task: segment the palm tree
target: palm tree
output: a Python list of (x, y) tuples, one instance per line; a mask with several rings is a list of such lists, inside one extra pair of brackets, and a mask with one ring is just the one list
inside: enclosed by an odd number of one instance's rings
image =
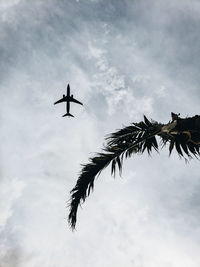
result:
[(109, 135), (106, 139), (107, 143), (104, 147), (102, 152), (97, 154), (91, 158), (88, 164), (83, 165), (79, 177), (75, 186), (71, 191), (71, 197), (69, 206), (70, 210), (68, 220), (71, 228), (75, 229), (77, 217), (77, 212), (79, 205), (81, 205), (89, 195), (94, 186), (94, 180), (101, 172), (105, 168), (111, 163), (111, 174), (115, 175), (116, 168), (117, 166), (121, 174), (123, 159), (137, 153), (141, 154), (146, 150), (150, 154), (154, 148), (154, 150), (158, 151), (157, 135), (161, 140), (160, 144), (164, 146), (169, 143), (169, 155), (172, 151), (175, 148), (179, 156), (184, 158), (187, 160), (193, 156), (198, 157), (200, 154), (200, 116), (198, 115), (193, 117), (181, 118), (179, 116), (180, 114), (171, 113), (172, 120), (166, 124), (159, 123), (153, 120), (149, 121), (145, 115), (144, 120), (138, 123), (133, 123), (129, 126), (121, 129)]

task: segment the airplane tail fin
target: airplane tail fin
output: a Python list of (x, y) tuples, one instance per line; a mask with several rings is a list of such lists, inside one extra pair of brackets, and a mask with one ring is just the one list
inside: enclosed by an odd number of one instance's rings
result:
[(61, 117), (69, 116), (74, 117), (72, 114), (68, 113), (65, 114)]

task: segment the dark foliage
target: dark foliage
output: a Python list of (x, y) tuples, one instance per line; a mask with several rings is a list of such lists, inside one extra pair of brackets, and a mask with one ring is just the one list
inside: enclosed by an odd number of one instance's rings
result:
[(149, 155), (153, 149), (158, 151), (158, 144), (156, 139), (156, 135), (161, 138), (163, 145), (169, 144), (169, 154), (175, 147), (180, 157), (186, 157), (199, 156), (200, 152), (199, 148), (200, 144), (200, 116), (196, 116), (191, 118), (184, 118), (186, 119), (179, 118), (179, 115), (172, 113), (172, 121), (167, 124), (163, 124), (153, 121), (149, 121), (144, 115), (144, 121), (137, 123), (133, 123), (129, 126), (121, 129), (109, 135), (106, 139), (107, 143), (104, 148), (102, 153), (98, 153), (92, 158), (88, 164), (83, 165), (79, 177), (75, 186), (71, 191), (70, 210), (68, 220), (71, 227), (73, 230), (75, 228), (77, 217), (77, 211), (80, 204), (84, 202), (86, 198), (94, 187), (94, 181), (104, 168), (111, 164), (111, 174), (115, 175), (116, 167), (117, 166), (121, 174), (123, 159), (131, 156), (136, 153), (142, 153), (146, 150)]

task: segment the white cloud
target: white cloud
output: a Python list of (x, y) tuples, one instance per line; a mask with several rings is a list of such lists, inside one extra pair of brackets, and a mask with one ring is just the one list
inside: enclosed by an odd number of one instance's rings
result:
[[(196, 12), (197, 2), (167, 4), (162, 1), (150, 2), (125, 1), (121, 10), (122, 2), (106, 1), (77, 2), (48, 0), (31, 2), (1, 1), (0, 9), (7, 14), (6, 20), (1, 21), (1, 48), (2, 60), (0, 65), (1, 81), (0, 95), (1, 99), (1, 163), (3, 176), (8, 178), (2, 179), (0, 188), (1, 232), (1, 251), (0, 255), (2, 267), (63, 266), (78, 266), (177, 267), (199, 267), (199, 204), (198, 161), (192, 161), (187, 165), (173, 154), (170, 159), (165, 149), (159, 154), (136, 156), (124, 163), (123, 178), (110, 179), (110, 168), (100, 175), (95, 184), (95, 191), (79, 211), (77, 231), (72, 234), (68, 228), (66, 202), (80, 170), (80, 163), (85, 163), (93, 151), (99, 151), (105, 134), (133, 121), (141, 120), (143, 114), (165, 122), (169, 119), (171, 111), (192, 115), (199, 111), (199, 93), (194, 90), (200, 76), (196, 71), (199, 48), (198, 32), (194, 26), (192, 32), (185, 34), (184, 27), (186, 21), (191, 28), (194, 22), (191, 13), (199, 20)], [(75, 97), (84, 103), (83, 107), (72, 105), (71, 112), (75, 115), (74, 119), (61, 118), (65, 111), (65, 105), (52, 105), (65, 91), (68, 81)], [(180, 10), (184, 11), (185, 17), (181, 16)], [(189, 57), (195, 51), (196, 57)], [(192, 89), (188, 89), (188, 83)]]
[(4, 9), (2, 10), (10, 8), (16, 5), (21, 1), (19, 0), (1, 0), (0, 3), (0, 9)]
[(15, 203), (21, 195), (25, 185), (23, 181), (21, 181), (18, 179), (14, 179), (4, 178), (3, 182), (1, 183), (0, 194), (0, 208), (1, 212), (0, 225), (0, 233), (5, 226), (9, 218), (12, 216), (13, 212), (13, 207), (15, 204)]
[(152, 105), (153, 103), (153, 98), (144, 96), (140, 97), (135, 96), (134, 94), (138, 87), (142, 85), (142, 86), (147, 85), (146, 80), (150, 77), (140, 76), (135, 76), (133, 80), (133, 87), (137, 87), (133, 90), (125, 84), (125, 80), (124, 75), (120, 74), (118, 70), (114, 67), (109, 65), (109, 58), (107, 54), (106, 50), (102, 50), (89, 43), (89, 57), (93, 57), (96, 61), (97, 73), (92, 77), (94, 78), (93, 87), (96, 87), (105, 97), (108, 107), (108, 115), (111, 116), (122, 111), (127, 115), (130, 119), (134, 117), (137, 118), (141, 111), (142, 106), (142, 112), (147, 114), (151, 114), (153, 109)]

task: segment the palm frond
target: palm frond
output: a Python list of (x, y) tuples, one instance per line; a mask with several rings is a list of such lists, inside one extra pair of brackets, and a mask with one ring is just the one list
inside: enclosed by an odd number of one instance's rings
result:
[(156, 135), (161, 138), (163, 146), (169, 143), (169, 156), (175, 147), (179, 156), (185, 158), (185, 156), (190, 158), (193, 156), (197, 157), (200, 156), (200, 116), (197, 115), (191, 118), (184, 118), (186, 119), (179, 118), (179, 114), (171, 113), (172, 117), (172, 121), (167, 124), (163, 124), (153, 121), (148, 120), (146, 116), (144, 116), (144, 121), (137, 123), (133, 123), (129, 126), (123, 128), (109, 135), (106, 139), (107, 143), (104, 148), (102, 153), (97, 153), (94, 157), (90, 158), (88, 164), (83, 165), (75, 187), (71, 190), (70, 209), (68, 220), (72, 229), (74, 229), (77, 221), (77, 212), (79, 205), (84, 202), (86, 198), (94, 187), (94, 180), (101, 172), (105, 168), (111, 163), (111, 174), (115, 176), (116, 168), (117, 166), (121, 175), (123, 159), (131, 156), (137, 153), (142, 154), (146, 150), (149, 155), (153, 149), (158, 151), (158, 144), (156, 139)]
[(68, 219), (70, 226), (74, 229), (76, 224), (78, 207), (86, 198), (90, 193), (94, 186), (95, 177), (101, 173), (101, 171), (111, 163), (111, 174), (115, 174), (117, 165), (119, 170), (121, 174), (122, 168), (122, 162), (125, 155), (125, 159), (135, 153), (142, 153), (146, 150), (150, 154), (153, 149), (158, 150), (158, 145), (155, 136), (155, 134), (159, 132), (162, 126), (162, 125), (155, 122), (153, 123), (149, 121), (145, 116), (144, 118), (144, 122), (136, 123), (132, 124), (132, 125), (119, 130), (117, 132), (113, 133), (106, 138), (107, 144), (103, 150), (103, 153), (98, 153), (95, 157), (91, 158), (88, 164), (83, 165), (80, 175), (75, 186), (71, 191), (70, 211)]
[[(84, 202), (86, 198), (90, 193), (94, 186), (94, 180), (96, 176), (100, 174), (103, 169), (108, 166), (111, 161), (112, 161), (112, 173), (113, 173), (115, 169), (115, 165), (121, 153), (121, 152), (120, 148), (119, 148), (112, 152), (111, 151), (111, 150), (106, 153), (98, 153), (95, 157), (91, 158), (90, 159), (90, 163), (83, 165), (80, 175), (75, 186), (71, 191), (71, 196), (70, 211), (68, 219), (70, 224), (73, 230), (75, 228), (78, 206), (83, 202)], [(119, 170), (121, 167), (121, 165), (119, 165)]]

